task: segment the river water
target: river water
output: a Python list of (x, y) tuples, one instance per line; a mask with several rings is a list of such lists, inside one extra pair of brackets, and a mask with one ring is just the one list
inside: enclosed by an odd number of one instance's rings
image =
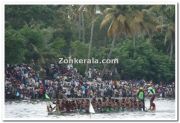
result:
[[(5, 119), (8, 120), (46, 120), (44, 119), (49, 120), (176, 120), (175, 104), (175, 100), (173, 99), (156, 99), (155, 101), (156, 107), (156, 111), (154, 112), (130, 111), (126, 111), (117, 113), (112, 113), (92, 114), (93, 115), (85, 114), (84, 115), (78, 114), (72, 114), (60, 116), (61, 115), (48, 115), (47, 112), (46, 106), (46, 102), (42, 102), (38, 101), (37, 102), (33, 101), (34, 102), (26, 101), (20, 101), (22, 102), (14, 101), (9, 101), (5, 103)], [(149, 107), (149, 100), (147, 100), (145, 101), (146, 107)]]

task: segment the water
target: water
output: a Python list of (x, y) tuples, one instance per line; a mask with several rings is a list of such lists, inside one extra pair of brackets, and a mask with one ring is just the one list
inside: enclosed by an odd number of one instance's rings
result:
[[(156, 108), (156, 112), (147, 112), (135, 111), (133, 112), (127, 111), (116, 113), (108, 113), (96, 114), (92, 114), (91, 116), (88, 114), (81, 115), (79, 114), (71, 114), (62, 116), (58, 115), (48, 115), (47, 112), (46, 106), (46, 102), (30, 102), (26, 101), (16, 102), (18, 101), (10, 102), (6, 102), (5, 105), (5, 119), (12, 119), (19, 120), (23, 119), (28, 120), (38, 120), (36, 119), (42, 120), (46, 120), (44, 119), (51, 120), (175, 120), (175, 100), (167, 99), (157, 99), (155, 100)], [(146, 107), (149, 107), (149, 100), (146, 100), (145, 105), (146, 103)]]

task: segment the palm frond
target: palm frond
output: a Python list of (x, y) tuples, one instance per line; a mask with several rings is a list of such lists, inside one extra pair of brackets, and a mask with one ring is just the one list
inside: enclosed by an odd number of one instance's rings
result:
[(114, 22), (114, 19), (113, 19), (108, 29), (107, 33), (108, 37), (111, 37), (112, 36), (114, 31), (113, 30), (112, 26)]
[(102, 22), (101, 21), (100, 29), (101, 29), (108, 24), (113, 17), (113, 15), (111, 14), (107, 14), (104, 18)]
[(114, 13), (116, 11), (115, 8), (106, 8), (104, 11), (105, 15), (106, 14)]
[(117, 17), (117, 21), (121, 23), (124, 23), (126, 19), (126, 17), (122, 15), (120, 15)]
[(134, 20), (136, 23), (140, 23), (143, 22), (144, 17), (144, 13), (142, 12), (137, 12), (137, 14), (135, 14)]

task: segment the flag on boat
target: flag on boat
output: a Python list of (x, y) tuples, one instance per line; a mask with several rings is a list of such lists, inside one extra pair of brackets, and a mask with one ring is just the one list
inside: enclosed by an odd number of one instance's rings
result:
[(95, 113), (95, 111), (90, 101), (89, 112), (91, 113)]

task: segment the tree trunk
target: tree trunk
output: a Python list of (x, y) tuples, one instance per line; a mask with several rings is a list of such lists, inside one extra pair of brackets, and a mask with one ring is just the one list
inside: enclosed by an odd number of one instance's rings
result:
[(170, 61), (172, 61), (173, 53), (173, 41), (171, 41), (170, 50)]
[[(91, 27), (91, 33), (89, 45), (88, 54), (88, 60), (90, 58), (91, 54), (91, 50), (93, 38), (94, 26), (95, 21), (93, 21)], [(89, 65), (87, 63), (86, 65), (86, 73), (88, 70)]]
[(164, 21), (163, 18), (163, 14), (162, 16), (162, 22), (161, 33), (163, 32), (163, 25)]
[(135, 57), (136, 47), (136, 38), (137, 37), (133, 36), (133, 49), (134, 47), (133, 53), (133, 57)]
[(85, 32), (84, 19), (84, 15), (82, 11), (82, 37), (84, 44), (85, 42)]
[(112, 49), (113, 51), (116, 39), (116, 36), (114, 36), (113, 39), (111, 46), (110, 51), (108, 55), (107, 59), (110, 59), (112, 54)]
[(133, 44), (134, 50), (136, 47), (136, 40), (134, 35), (133, 37)]
[[(110, 59), (112, 54), (112, 49), (113, 51), (116, 39), (116, 36), (114, 34), (113, 40), (111, 44), (110, 52), (109, 53), (107, 59)], [(107, 66), (107, 64), (104, 64), (104, 66), (101, 77), (103, 77), (105, 71)]]
[(79, 15), (78, 18), (79, 16), (78, 23), (78, 29), (79, 37), (79, 41), (81, 41), (81, 15), (79, 13)]

